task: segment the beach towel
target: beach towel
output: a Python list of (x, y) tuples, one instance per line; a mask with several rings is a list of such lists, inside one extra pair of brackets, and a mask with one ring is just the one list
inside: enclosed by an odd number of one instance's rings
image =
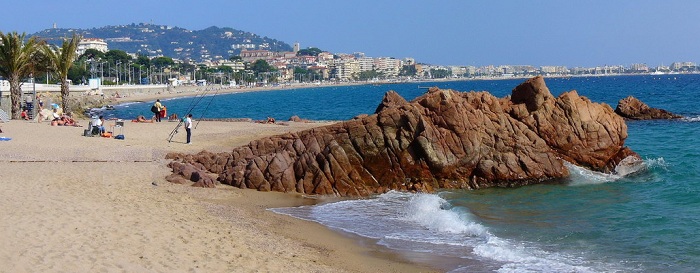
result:
[(9, 137), (0, 137), (0, 141), (8, 141), (12, 139)]

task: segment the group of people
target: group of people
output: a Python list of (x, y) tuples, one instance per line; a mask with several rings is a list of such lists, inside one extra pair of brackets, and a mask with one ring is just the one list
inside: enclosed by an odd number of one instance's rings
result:
[[(148, 121), (141, 115), (137, 117), (136, 122), (161, 122), (163, 117), (164, 119), (167, 115), (167, 108), (161, 103), (158, 98), (154, 103), (151, 108), (151, 112), (153, 112), (155, 116), (155, 119), (151, 121)], [(192, 115), (193, 114), (188, 114), (183, 120), (186, 131), (186, 144), (191, 144)], [(172, 114), (168, 119), (171, 121), (177, 120), (178, 118), (176, 114)]]
[(59, 114), (57, 109), (54, 108), (53, 110), (51, 123), (49, 124), (52, 126), (68, 126), (83, 127), (72, 117), (71, 113)]
[[(20, 117), (25, 120), (30, 120), (30, 109), (33, 109), (34, 103), (31, 98), (33, 98), (31, 96), (27, 96), (25, 99), (25, 106), (20, 114)], [(41, 120), (41, 112), (43, 109), (43, 102), (40, 95), (36, 96), (37, 107), (38, 107), (36, 112), (39, 114)]]

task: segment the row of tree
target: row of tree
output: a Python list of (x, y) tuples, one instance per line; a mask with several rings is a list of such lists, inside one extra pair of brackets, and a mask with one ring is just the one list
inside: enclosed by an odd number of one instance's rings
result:
[(21, 111), (21, 86), (22, 80), (40, 72), (50, 73), (59, 79), (61, 87), (61, 104), (64, 109), (69, 109), (68, 101), (69, 91), (69, 87), (67, 75), (74, 62), (76, 53), (77, 45), (82, 38), (74, 34), (71, 39), (65, 39), (60, 47), (47, 44), (45, 41), (40, 41), (33, 37), (26, 39), (26, 33), (18, 34), (17, 32), (5, 33), (0, 32), (0, 75), (9, 81), (10, 86), (11, 108), (11, 115), (13, 119), (19, 119)]

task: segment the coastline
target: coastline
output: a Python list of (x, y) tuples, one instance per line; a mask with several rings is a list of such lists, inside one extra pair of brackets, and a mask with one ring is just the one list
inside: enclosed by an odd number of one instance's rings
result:
[[(124, 128), (125, 140), (82, 136), (83, 127), (66, 127), (15, 120), (0, 125), (4, 132), (0, 136), (13, 138), (0, 143), (0, 186), (4, 188), (0, 193), (0, 245), (0, 263), (7, 272), (84, 272), (105, 271), (146, 272), (233, 272), (246, 271), (283, 272), (436, 272), (440, 271), (409, 262), (396, 253), (339, 232), (331, 230), (319, 224), (271, 212), (269, 208), (299, 205), (325, 201), (288, 193), (259, 192), (221, 185), (214, 189), (206, 189), (168, 183), (164, 178), (170, 173), (163, 155), (172, 151), (195, 153), (202, 150), (221, 152), (261, 137), (325, 125), (321, 123), (289, 123), (285, 126), (244, 122), (203, 122), (193, 133), (193, 145), (184, 145), (184, 133), (177, 134), (171, 143), (166, 140), (176, 123), (127, 123)], [(87, 124), (88, 120), (80, 120), (79, 124)]]
[[(168, 88), (168, 91), (159, 91), (155, 92), (145, 91), (137, 86), (133, 86), (135, 91), (127, 92), (127, 96), (116, 97), (116, 93), (121, 89), (113, 89), (113, 87), (105, 87), (102, 92), (109, 98), (113, 99), (115, 104), (119, 104), (133, 102), (144, 102), (153, 101), (157, 99), (167, 99), (183, 97), (193, 97), (198, 95), (202, 92), (214, 90), (218, 94), (257, 92), (287, 90), (310, 88), (321, 88), (346, 86), (379, 85), (409, 83), (434, 83), (447, 82), (470, 81), (507, 80), (525, 80), (535, 76), (492, 77), (485, 77), (463, 78), (449, 78), (424, 80), (402, 81), (357, 82), (327, 83), (317, 84), (309, 83), (273, 86), (251, 87), (225, 86), (216, 84), (205, 86), (179, 86)], [(596, 75), (592, 74), (580, 75), (552, 75), (542, 76), (546, 78), (614, 77), (617, 76), (672, 76), (689, 74), (693, 73), (679, 74), (604, 74)], [(425, 87), (431, 87), (434, 85), (429, 85)]]

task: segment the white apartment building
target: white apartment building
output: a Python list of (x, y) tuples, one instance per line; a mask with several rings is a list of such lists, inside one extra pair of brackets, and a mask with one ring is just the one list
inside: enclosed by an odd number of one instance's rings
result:
[(353, 80), (354, 75), (360, 72), (360, 66), (359, 62), (355, 59), (339, 59), (334, 61), (333, 66), (334, 66), (333, 73), (333, 77), (337, 80), (342, 81), (346, 81)]
[(373, 58), (369, 57), (362, 57), (357, 60), (359, 64), (360, 68), (360, 72), (369, 71), (373, 70), (374, 69), (374, 65), (375, 63)]
[(107, 44), (103, 39), (97, 38), (85, 38), (81, 39), (77, 46), (76, 54), (79, 56), (85, 53), (85, 51), (89, 49), (93, 49), (97, 50), (101, 52), (107, 52), (108, 50)]
[(541, 66), (540, 69), (542, 73), (544, 73), (553, 74), (557, 72), (556, 67), (554, 66)]
[(636, 64), (632, 64), (630, 68), (631, 68), (632, 71), (637, 72), (648, 72), (649, 70), (647, 64), (641, 63), (634, 63)]
[(466, 67), (458, 66), (449, 66), (450, 70), (453, 77), (461, 77), (465, 75), (467, 71)]
[(676, 71), (680, 70), (684, 68), (691, 68), (696, 66), (696, 64), (692, 62), (675, 62), (671, 64), (670, 69)]
[(375, 58), (374, 61), (375, 68), (378, 72), (382, 72), (387, 77), (396, 77), (399, 73), (402, 65), (401, 60), (395, 59), (393, 58), (381, 57), (379, 58)]

